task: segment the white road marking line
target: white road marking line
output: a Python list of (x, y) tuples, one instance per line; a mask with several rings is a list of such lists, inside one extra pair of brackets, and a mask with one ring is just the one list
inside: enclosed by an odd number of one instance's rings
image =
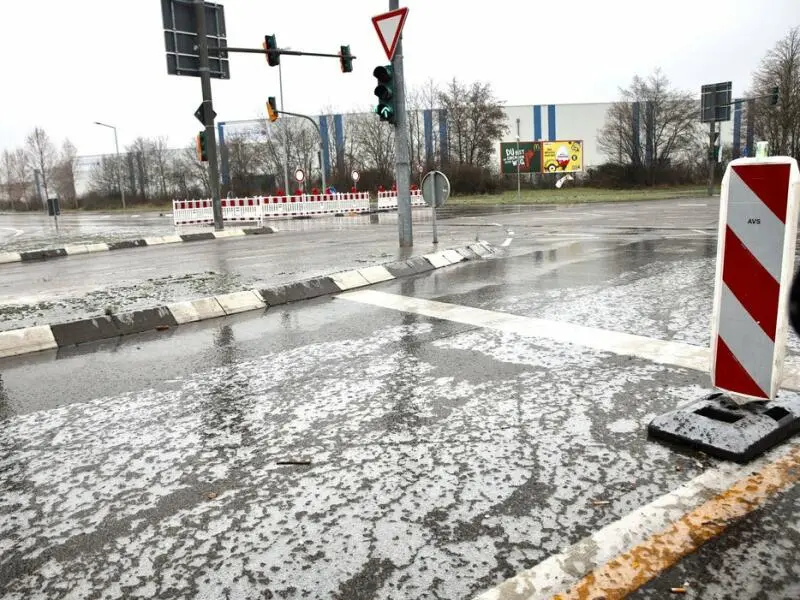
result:
[(512, 237), (508, 237), (502, 242), (501, 247), (508, 247), (512, 243), (513, 239)]
[(707, 203), (678, 203), (677, 207), (703, 207), (707, 206)]
[[(337, 298), (390, 309), (536, 338), (545, 338), (627, 356), (634, 356), (657, 363), (708, 372), (710, 368), (710, 348), (673, 341), (668, 341), (636, 335), (588, 327), (567, 322), (547, 320), (410, 297), (373, 290), (362, 290), (339, 295)], [(796, 360), (786, 359), (782, 388), (800, 390), (800, 366)]]
[(549, 598), (578, 582), (583, 576), (644, 541), (716, 495), (725, 491), (742, 478), (792, 451), (800, 442), (790, 442), (745, 465), (723, 463), (705, 472), (672, 491), (584, 538), (573, 545), (477, 596), (474, 600), (537, 600)]

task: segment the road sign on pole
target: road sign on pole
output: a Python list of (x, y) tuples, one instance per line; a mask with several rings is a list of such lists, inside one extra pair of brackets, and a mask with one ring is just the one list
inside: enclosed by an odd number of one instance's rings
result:
[(429, 171), (422, 180), (422, 194), (425, 201), (432, 209), (433, 244), (438, 244), (438, 234), (436, 216), (436, 208), (443, 206), (450, 194), (450, 183), (447, 177), (441, 171)]
[(381, 14), (371, 18), (380, 41), (387, 56), (388, 60), (392, 60), (398, 45), (403, 27), (408, 13), (408, 8), (404, 7)]

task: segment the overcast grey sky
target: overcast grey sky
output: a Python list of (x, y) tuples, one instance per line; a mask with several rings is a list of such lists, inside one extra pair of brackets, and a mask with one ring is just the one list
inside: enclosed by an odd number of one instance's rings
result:
[[(699, 93), (700, 84), (732, 80), (735, 95), (743, 93), (764, 52), (800, 21), (800, 0), (574, 0), (565, 2), (436, 0), (408, 0), (400, 4), (411, 9), (403, 33), (406, 76), (409, 86), (452, 78), (490, 81), (499, 99), (507, 104), (544, 104), (611, 101), (633, 76), (660, 66), (675, 85)], [(118, 126), (121, 148), (138, 136), (168, 135), (171, 146), (188, 145), (200, 127), (193, 114), (201, 100), (199, 79), (166, 74), (160, 0), (1, 0), (3, 27), (0, 45), (5, 67), (0, 103), (0, 150), (22, 144), (27, 131), (40, 124), (57, 143), (69, 136), (81, 155), (113, 151), (113, 132), (92, 124), (96, 119)], [(265, 34), (275, 33), (279, 46), (318, 52), (338, 52), (339, 44), (349, 44), (356, 58), (353, 73), (341, 74), (337, 59), (282, 57), (286, 109), (315, 115), (327, 107), (342, 111), (368, 110), (374, 102), (372, 68), (387, 61), (369, 18), (388, 9), (388, 0), (220, 0), (225, 8), (229, 46), (260, 47)], [(278, 94), (278, 69), (268, 67), (263, 55), (231, 55), (231, 80), (212, 82), (216, 112), (223, 121), (263, 116), (266, 97)]]

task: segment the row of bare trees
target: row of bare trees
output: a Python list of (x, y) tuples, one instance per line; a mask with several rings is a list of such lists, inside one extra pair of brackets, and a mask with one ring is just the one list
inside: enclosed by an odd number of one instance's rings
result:
[[(699, 106), (696, 94), (673, 88), (665, 75), (657, 69), (647, 77), (636, 76), (629, 87), (620, 90), (620, 100), (614, 103), (608, 111), (604, 125), (598, 132), (598, 145), (611, 160), (596, 171), (601, 184), (628, 184), (685, 183), (705, 178), (708, 150), (708, 132), (699, 122)], [(765, 55), (744, 97), (756, 99), (752, 102), (744, 102), (743, 124), (748, 121), (747, 111), (752, 109), (754, 140), (768, 140), (771, 154), (788, 155), (800, 159), (800, 27), (794, 27)], [(776, 85), (779, 89), (779, 103), (775, 107), (767, 99)], [(737, 145), (740, 149), (746, 146), (746, 129), (743, 125)], [(725, 158), (732, 158), (731, 148), (723, 148)]]
[[(45, 198), (56, 193), (63, 201), (74, 202), (76, 198), (75, 180), (76, 148), (67, 138), (58, 149), (45, 131), (37, 126), (27, 135), (24, 146), (9, 150), (4, 150), (0, 159), (0, 208), (7, 207), (13, 210), (37, 210), (41, 208)], [(35, 182), (38, 176), (40, 190), (37, 194)]]

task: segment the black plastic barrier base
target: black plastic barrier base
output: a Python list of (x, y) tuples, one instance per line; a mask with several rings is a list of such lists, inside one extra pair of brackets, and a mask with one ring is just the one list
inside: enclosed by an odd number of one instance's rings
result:
[(648, 434), (652, 438), (680, 446), (687, 446), (721, 459), (742, 463), (750, 461), (800, 431), (800, 398), (795, 397), (779, 398), (769, 402), (751, 402), (740, 406), (725, 394), (716, 393), (687, 406), (657, 417), (648, 425)]

